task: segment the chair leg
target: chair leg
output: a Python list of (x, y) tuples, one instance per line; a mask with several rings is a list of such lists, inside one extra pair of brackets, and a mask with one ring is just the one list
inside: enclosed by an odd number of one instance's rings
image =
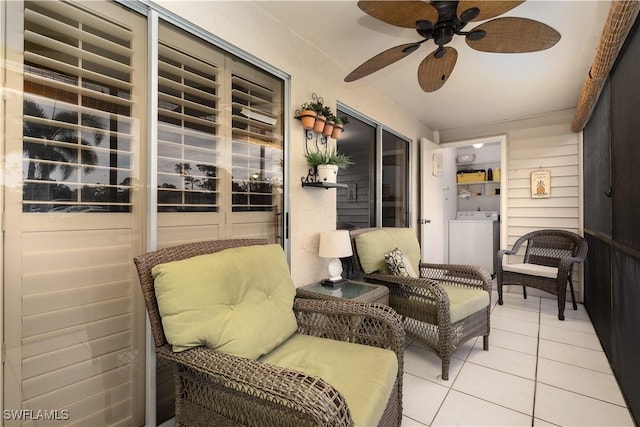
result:
[(443, 358), (442, 363), (442, 379), (446, 381), (447, 380), (449, 379), (449, 373), (450, 361), (449, 359), (445, 360)]
[(488, 335), (484, 335), (483, 338), (483, 349), (484, 351), (488, 351), (489, 349), (489, 337)]
[(524, 299), (527, 299), (527, 293), (526, 286), (523, 285), (523, 295)]
[(574, 310), (577, 310), (577, 305), (575, 299), (574, 289), (571, 277), (568, 278), (568, 279), (570, 286), (571, 295), (572, 299), (573, 307)]
[[(563, 295), (558, 295), (558, 319), (562, 321), (566, 320), (565, 319), (564, 313), (565, 305), (565, 301), (566, 297)], [(566, 293), (566, 289), (565, 288), (564, 293)]]
[(502, 284), (500, 280), (499, 279), (497, 284), (498, 294), (498, 303), (499, 305), (503, 305), (503, 291)]

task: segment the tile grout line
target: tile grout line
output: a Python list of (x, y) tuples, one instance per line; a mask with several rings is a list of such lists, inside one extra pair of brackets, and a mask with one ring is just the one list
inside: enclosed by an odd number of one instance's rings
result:
[[(460, 374), (466, 363), (470, 353), (473, 351), (473, 345), (472, 348), (463, 361), (461, 366), (454, 378), (451, 378), (451, 374), (449, 380), (450, 382), (447, 388), (448, 389), (442, 401), (435, 412), (435, 413), (428, 425), (431, 426), (437, 417), (439, 413), (450, 394), (453, 389), (453, 384)], [(476, 343), (479, 337), (476, 337)], [(475, 341), (474, 344), (475, 347)]]
[(533, 406), (532, 410), (531, 427), (534, 427), (535, 423), (536, 413), (536, 401), (538, 381), (539, 354), (540, 352), (540, 338), (541, 320), (542, 300), (539, 298), (538, 326), (538, 333), (536, 347), (536, 358), (534, 378), (533, 403), (532, 401)]

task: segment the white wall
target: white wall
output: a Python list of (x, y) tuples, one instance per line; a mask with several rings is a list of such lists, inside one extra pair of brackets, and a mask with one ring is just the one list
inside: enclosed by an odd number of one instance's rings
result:
[[(305, 101), (310, 101), (312, 92), (318, 94), (334, 110), (338, 100), (404, 135), (416, 140), (423, 136), (432, 137), (432, 131), (406, 111), (362, 82), (346, 84), (343, 80), (348, 71), (340, 67), (327, 56), (303, 40), (296, 34), (251, 2), (239, 1), (157, 1), (156, 3), (210, 32), (218, 37), (291, 75), (291, 93), (292, 111), (288, 112), (292, 118), (296, 108)], [(299, 178), (306, 175), (307, 169), (303, 156), (304, 149), (302, 128), (297, 120), (292, 120), (289, 151), (290, 167), (290, 214), (291, 262), (292, 276), (296, 285), (302, 285), (322, 278), (326, 272), (327, 261), (317, 257), (318, 236), (319, 232), (336, 228), (336, 191), (301, 187)], [(417, 178), (417, 143), (413, 143), (413, 169)], [(417, 190), (414, 185), (413, 204), (415, 212), (418, 205)], [(415, 213), (410, 222), (415, 225)], [(310, 16), (309, 25), (313, 25), (313, 20)], [(330, 29), (318, 29), (325, 32)]]

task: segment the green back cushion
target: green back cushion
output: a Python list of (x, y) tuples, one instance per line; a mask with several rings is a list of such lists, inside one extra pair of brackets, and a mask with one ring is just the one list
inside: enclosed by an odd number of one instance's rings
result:
[(385, 228), (360, 234), (355, 237), (356, 247), (360, 263), (364, 272), (368, 274), (378, 271), (386, 274), (390, 274), (384, 255), (391, 252), (397, 248), (408, 258), (415, 272), (419, 272), (420, 251), (420, 247), (413, 229), (407, 228)]
[(238, 356), (255, 359), (269, 352), (296, 331), (297, 325), (293, 310), (295, 289), (282, 248), (278, 245), (259, 245), (228, 249), (223, 251), (159, 265), (152, 268), (158, 305), (166, 338), (176, 352), (201, 345)]

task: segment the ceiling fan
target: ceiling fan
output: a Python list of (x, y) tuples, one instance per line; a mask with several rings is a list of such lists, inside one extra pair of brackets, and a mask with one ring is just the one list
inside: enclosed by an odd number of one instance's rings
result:
[[(366, 61), (350, 73), (344, 80), (350, 82), (360, 79), (402, 59), (417, 50), (422, 43), (432, 39), (438, 47), (419, 64), (417, 76), (420, 87), (426, 92), (432, 92), (441, 88), (452, 73), (458, 57), (456, 49), (447, 45), (455, 35), (464, 36), (467, 44), (478, 51), (502, 53), (523, 53), (544, 50), (554, 46), (560, 39), (560, 34), (553, 28), (541, 22), (527, 18), (513, 17), (496, 18), (524, 2), (524, 0), (514, 1), (477, 1), (471, 0), (449, 1), (420, 1), (362, 0), (357, 3), (359, 8), (372, 17), (392, 25), (407, 28), (414, 28), (423, 39), (419, 41), (400, 45), (386, 50)], [(462, 30), (470, 22), (488, 20), (469, 31)]]

